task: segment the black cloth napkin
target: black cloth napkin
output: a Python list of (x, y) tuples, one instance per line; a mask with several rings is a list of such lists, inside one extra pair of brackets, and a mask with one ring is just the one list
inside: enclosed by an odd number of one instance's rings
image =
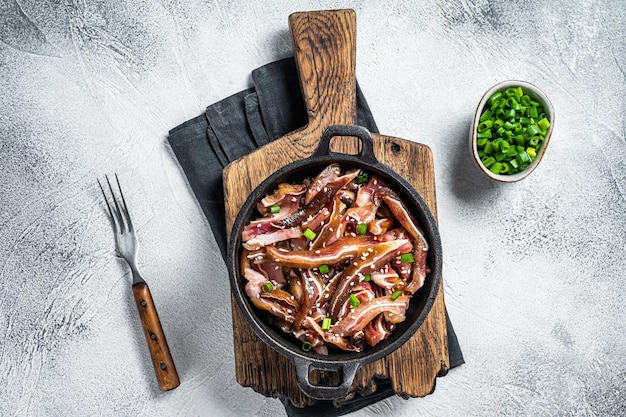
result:
[[(252, 87), (209, 106), (204, 113), (172, 129), (169, 133), (168, 141), (208, 221), (224, 260), (227, 255), (227, 233), (225, 227), (225, 216), (222, 171), (227, 164), (276, 139), (307, 124), (308, 120), (304, 106), (294, 59), (288, 58), (262, 66), (252, 72)], [(389, 381), (378, 381), (377, 391), (367, 396), (357, 395), (337, 409), (331, 401), (319, 401), (313, 406), (301, 409), (292, 406), (288, 400), (282, 401), (289, 416), (310, 416), (315, 415), (338, 416), (357, 410), (394, 394)], [(372, 132), (379, 132), (363, 94), (357, 84), (357, 124), (365, 127)], [(464, 361), (455, 333), (446, 311), (450, 364), (451, 368), (461, 365)]]

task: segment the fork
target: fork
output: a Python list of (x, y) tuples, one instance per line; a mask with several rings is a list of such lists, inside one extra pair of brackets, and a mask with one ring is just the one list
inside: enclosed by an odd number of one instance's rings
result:
[(132, 289), (148, 346), (159, 387), (161, 391), (170, 391), (181, 384), (171, 355), (165, 337), (148, 285), (144, 280), (139, 272), (136, 261), (139, 244), (117, 174), (114, 175), (121, 200), (117, 198), (108, 176), (105, 176), (113, 203), (109, 204), (109, 199), (102, 184), (98, 181), (108, 209), (115, 235), (116, 242), (119, 254), (124, 258), (130, 267), (132, 274)]

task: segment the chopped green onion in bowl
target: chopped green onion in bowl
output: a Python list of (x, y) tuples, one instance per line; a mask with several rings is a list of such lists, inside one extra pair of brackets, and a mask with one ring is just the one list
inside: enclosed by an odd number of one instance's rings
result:
[(486, 92), (478, 105), (471, 131), (471, 151), (480, 169), (488, 176), (501, 182), (515, 182), (524, 178), (534, 170), (543, 156), (552, 133), (554, 122), (554, 110), (549, 100), (541, 90), (534, 85), (521, 81), (512, 80), (499, 83)]

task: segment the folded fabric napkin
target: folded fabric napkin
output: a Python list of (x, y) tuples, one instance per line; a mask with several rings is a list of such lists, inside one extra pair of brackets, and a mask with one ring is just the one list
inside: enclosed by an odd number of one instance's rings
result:
[[(238, 93), (209, 106), (204, 113), (172, 129), (169, 133), (168, 141), (209, 223), (224, 259), (227, 255), (227, 237), (222, 179), (222, 169), (231, 162), (288, 133), (306, 125), (308, 121), (302, 98), (294, 58), (287, 58), (264, 66), (252, 71), (253, 87)], [(282, 401), (289, 416), (307, 416), (312, 415), (339, 416), (356, 410), (395, 394), (389, 381), (379, 381), (377, 392), (367, 396), (356, 395), (354, 399), (345, 403), (342, 407), (336, 409), (331, 401), (319, 401), (313, 406), (304, 409), (294, 408), (288, 400)], [(362, 92), (357, 85), (357, 124), (365, 127), (372, 132), (379, 132)], [(446, 312), (449, 355), (451, 368), (461, 365), (464, 361), (456, 336)]]

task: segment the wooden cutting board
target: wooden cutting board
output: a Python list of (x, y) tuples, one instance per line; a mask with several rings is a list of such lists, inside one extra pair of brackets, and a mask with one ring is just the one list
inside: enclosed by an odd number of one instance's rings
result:
[[(308, 157), (316, 148), (323, 131), (333, 124), (356, 124), (356, 14), (352, 9), (295, 13), (289, 16), (289, 23), (304, 101), (309, 119), (307, 126), (274, 141), (227, 166), (223, 173), (227, 230), (231, 230), (238, 212), (253, 189), (276, 170), (294, 161)], [(386, 357), (362, 367), (357, 373), (349, 399), (358, 391), (366, 395), (376, 390), (375, 377), (389, 379), (395, 392), (403, 398), (427, 396), (434, 390), (435, 378), (446, 373), (449, 367), (443, 284), (441, 284), (437, 298), (427, 319), (413, 336), (400, 348)], [(291, 362), (260, 340), (248, 325), (233, 298), (232, 304), (235, 364), (237, 382), (267, 396), (289, 399), (297, 408), (314, 404), (315, 400), (304, 395), (297, 386), (295, 369)], [(430, 147), (403, 139), (372, 133), (376, 158), (394, 170), (414, 186), (437, 218), (433, 158)], [(339, 138), (333, 139), (332, 151), (353, 154), (358, 153), (359, 141), (355, 138)]]

